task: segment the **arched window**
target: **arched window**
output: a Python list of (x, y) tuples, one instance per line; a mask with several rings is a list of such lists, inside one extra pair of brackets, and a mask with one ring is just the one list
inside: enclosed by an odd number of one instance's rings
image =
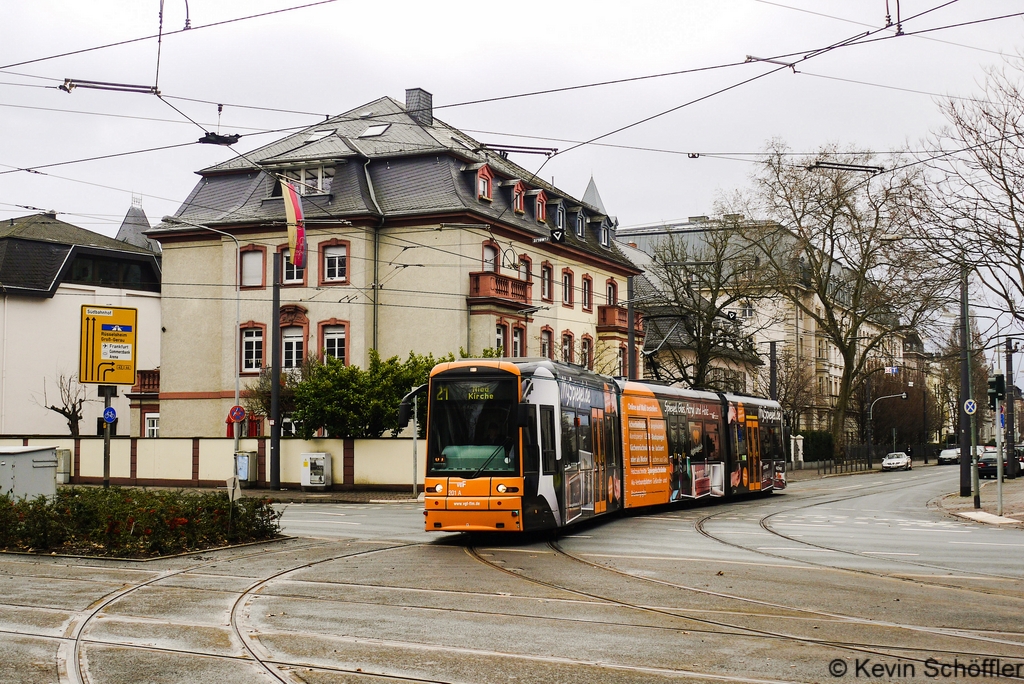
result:
[(585, 239), (585, 234), (586, 218), (584, 212), (581, 210), (577, 212), (576, 219), (576, 225), (575, 229), (577, 237), (581, 239)]
[(617, 295), (617, 283), (612, 279), (608, 279), (606, 286), (606, 304), (610, 306), (614, 306), (618, 304)]
[(483, 270), (490, 272), (498, 272), (499, 268), (499, 251), (494, 245), (486, 244), (483, 247)]

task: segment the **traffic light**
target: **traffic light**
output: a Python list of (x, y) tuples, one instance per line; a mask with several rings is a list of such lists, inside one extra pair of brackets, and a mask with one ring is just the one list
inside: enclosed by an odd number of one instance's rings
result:
[(997, 399), (1001, 400), (1005, 398), (1005, 378), (1003, 374), (999, 374), (988, 377), (988, 395), (990, 407), (995, 410)]

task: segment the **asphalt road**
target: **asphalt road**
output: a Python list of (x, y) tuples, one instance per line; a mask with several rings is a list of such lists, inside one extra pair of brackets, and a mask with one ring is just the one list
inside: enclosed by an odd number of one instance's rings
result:
[(1024, 677), (1024, 531), (960, 521), (927, 506), (928, 500), (957, 487), (955, 468), (933, 468), (901, 473), (876, 473), (794, 483), (785, 495), (701, 507), (660, 509), (647, 515), (627, 516), (572, 530), (559, 538), (472, 537), (423, 533), (421, 506), (403, 503), (354, 505), (288, 504), (282, 516), (287, 542), (147, 563), (0, 556), (0, 682), (417, 682), (632, 682), (1021, 681), (992, 673)]

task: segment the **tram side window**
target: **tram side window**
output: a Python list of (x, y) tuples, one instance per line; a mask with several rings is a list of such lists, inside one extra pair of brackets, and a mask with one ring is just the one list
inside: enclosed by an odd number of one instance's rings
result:
[(592, 434), (590, 422), (590, 416), (586, 414), (581, 413), (577, 414), (578, 432), (578, 449), (581, 451), (592, 452)]
[(555, 473), (557, 469), (555, 435), (554, 408), (553, 406), (542, 405), (540, 411), (541, 429), (542, 466), (544, 475), (550, 475)]
[(783, 457), (781, 448), (779, 430), (776, 426), (762, 426), (760, 431), (762, 440), (761, 454), (762, 458), (771, 459), (780, 459)]
[(561, 415), (562, 431), (562, 450), (563, 458), (569, 464), (574, 464), (579, 462), (576, 422), (576, 415), (574, 411), (563, 408)]
[(680, 426), (680, 417), (671, 414), (668, 418), (668, 439), (669, 449), (672, 459), (678, 460), (679, 455), (685, 453), (685, 447), (682, 429)]
[(535, 405), (529, 404), (527, 408), (529, 422), (528, 427), (523, 428), (523, 472), (536, 474), (539, 470), (540, 450), (537, 438), (537, 409)]
[(691, 421), (688, 425), (688, 431), (690, 442), (690, 455), (692, 460), (697, 461), (702, 461), (707, 459), (706, 446), (703, 439), (703, 426), (701, 422), (695, 422)]
[(705, 422), (705, 441), (707, 445), (708, 454), (707, 456), (708, 460), (717, 461), (722, 459), (720, 448), (719, 428), (717, 423)]

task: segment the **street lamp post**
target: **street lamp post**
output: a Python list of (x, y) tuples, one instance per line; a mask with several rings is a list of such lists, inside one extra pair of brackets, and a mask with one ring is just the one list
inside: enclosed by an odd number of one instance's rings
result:
[[(161, 220), (165, 223), (185, 225), (209, 231), (229, 238), (234, 241), (236, 249), (235, 283), (236, 297), (236, 317), (234, 335), (234, 373), (235, 377), (234, 390), (234, 405), (238, 405), (240, 396), (240, 364), (239, 360), (240, 346), (240, 285), (241, 275), (240, 244), (237, 238), (231, 234), (209, 226), (189, 221), (173, 216), (164, 216)], [(239, 451), (239, 424), (232, 422), (232, 432), (234, 439), (234, 452)]]
[(873, 409), (875, 404), (883, 399), (900, 398), (905, 400), (909, 397), (906, 392), (898, 394), (886, 395), (878, 398), (871, 402), (869, 406), (868, 424), (867, 428), (868, 434), (868, 464), (871, 468), (872, 461), (871, 456), (871, 452), (873, 444)]

